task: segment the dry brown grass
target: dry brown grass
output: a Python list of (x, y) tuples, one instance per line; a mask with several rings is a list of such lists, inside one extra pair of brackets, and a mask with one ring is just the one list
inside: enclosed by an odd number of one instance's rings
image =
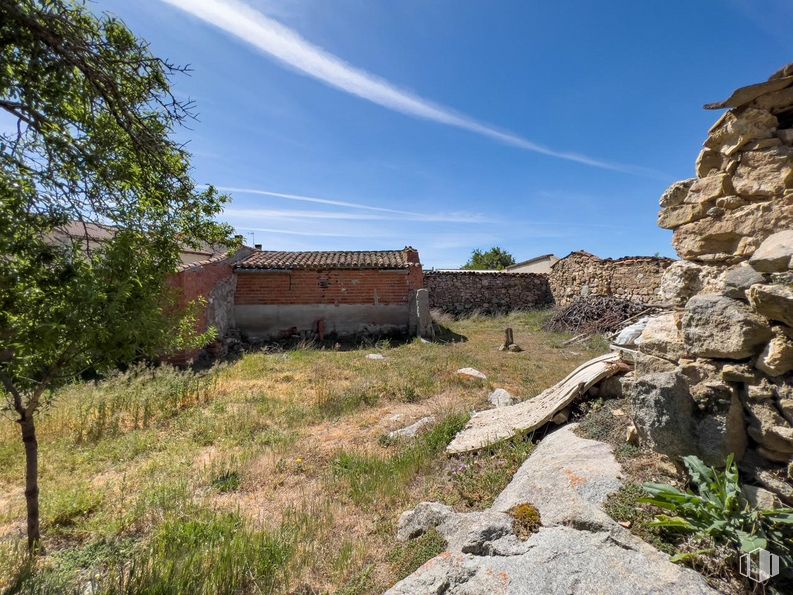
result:
[[(525, 399), (537, 394), (603, 348), (598, 342), (562, 348), (565, 337), (540, 331), (545, 314), (532, 312), (496, 318), (480, 317), (444, 323), (467, 341), (443, 344), (383, 344), (345, 351), (302, 349), (278, 353), (254, 353), (212, 372), (211, 378), (175, 398), (167, 415), (156, 409), (158, 390), (174, 393), (190, 382), (176, 375), (146, 380), (75, 386), (62, 391), (55, 408), (40, 420), (41, 486), (46, 556), (38, 565), (66, 584), (78, 584), (87, 573), (101, 572), (111, 564), (103, 553), (76, 565), (70, 561), (76, 553), (93, 552), (97, 543), (143, 548), (165, 520), (187, 507), (238, 514), (251, 529), (274, 531), (285, 521), (285, 511), (303, 511), (316, 522), (290, 556), (290, 573), (277, 590), (305, 588), (348, 593), (379, 592), (405, 573), (405, 561), (421, 555), (400, 551), (393, 537), (399, 513), (424, 499), (442, 499), (460, 509), (487, 506), (531, 447), (520, 443), (476, 456), (448, 461), (433, 433), (408, 444), (385, 445), (381, 436), (429, 414), (453, 428), (470, 410), (488, 408), (487, 394), (499, 386)], [(0, 569), (13, 541), (23, 538), (22, 448), (14, 423), (0, 424)], [(368, 500), (354, 494), (351, 482), (391, 470), (397, 478)], [(505, 326), (512, 326), (521, 353), (498, 352)], [(466, 366), (477, 368), (489, 376), (485, 382), (463, 382), (453, 371)], [(365, 359), (372, 352), (383, 353), (384, 361)], [(221, 491), (218, 477), (234, 479)]]

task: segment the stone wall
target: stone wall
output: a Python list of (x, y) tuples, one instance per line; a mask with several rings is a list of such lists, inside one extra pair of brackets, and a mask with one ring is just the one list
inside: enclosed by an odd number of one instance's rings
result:
[(618, 259), (601, 259), (589, 253), (580, 251), (572, 253), (554, 264), (549, 275), (549, 281), (555, 302), (559, 305), (565, 305), (578, 298), (590, 295), (609, 295), (644, 303), (653, 303), (658, 301), (658, 291), (664, 271), (674, 262), (668, 258), (646, 257), (626, 257)]
[(543, 274), (526, 273), (457, 271), (424, 271), (424, 283), (429, 292), (430, 308), (439, 309), (457, 316), (478, 312), (485, 313), (504, 313), (515, 310), (530, 309), (550, 305), (553, 301), (547, 276)]
[[(763, 83), (740, 89), (727, 101), (705, 107), (728, 110), (712, 127), (696, 162), (696, 178), (674, 184), (661, 196), (659, 226), (674, 230), (674, 245), (681, 259), (666, 270), (660, 289), (661, 296), (678, 307), (648, 322), (638, 341), (638, 355), (632, 394), (635, 422), (641, 438), (660, 451), (678, 455), (697, 453), (709, 463), (721, 465), (732, 452), (756, 480), (792, 503), (793, 450), (793, 64)], [(771, 481), (763, 466), (782, 463), (782, 472)], [(787, 475), (788, 483), (777, 479)]]

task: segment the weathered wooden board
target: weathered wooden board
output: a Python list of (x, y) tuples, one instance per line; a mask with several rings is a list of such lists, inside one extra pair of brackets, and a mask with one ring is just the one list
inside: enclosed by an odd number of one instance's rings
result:
[(519, 433), (532, 431), (548, 422), (555, 413), (567, 406), (596, 383), (624, 369), (618, 353), (611, 352), (588, 361), (577, 368), (562, 381), (533, 398), (514, 405), (482, 411), (475, 414), (447, 447), (447, 453), (455, 454), (477, 450), (507, 439)]

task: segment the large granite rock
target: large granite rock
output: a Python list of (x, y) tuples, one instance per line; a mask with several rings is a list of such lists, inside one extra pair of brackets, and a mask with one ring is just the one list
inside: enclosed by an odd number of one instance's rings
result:
[(793, 230), (786, 230), (773, 234), (765, 239), (752, 256), (749, 261), (753, 268), (759, 271), (768, 272), (782, 272), (793, 268)]
[(729, 359), (746, 359), (759, 351), (761, 346), (771, 338), (772, 334), (765, 320), (752, 312), (743, 302), (716, 295), (698, 295), (687, 302), (682, 322), (683, 336), (686, 350), (694, 356)]
[(696, 572), (670, 562), (667, 556), (626, 532), (584, 531), (569, 527), (560, 526), (542, 529), (527, 540), (525, 553), (509, 556), (480, 556), (453, 551), (446, 552), (429, 561), (414, 573), (387, 591), (391, 595), (477, 595), (482, 594), (503, 595), (589, 595), (597, 592), (618, 595), (684, 593), (688, 595), (716, 594)]
[(692, 297), (699, 293), (723, 293), (724, 283), (722, 276), (725, 267), (718, 265), (713, 265), (683, 260), (674, 262), (666, 271), (659, 290), (659, 295), (672, 305), (683, 306)]
[(748, 263), (745, 262), (729, 268), (724, 272), (723, 277), (724, 289), (723, 294), (728, 297), (743, 300), (747, 300), (746, 293), (751, 286), (755, 284), (761, 284), (765, 282), (765, 278), (763, 274), (754, 268)]
[(678, 372), (662, 372), (638, 377), (634, 382), (630, 396), (633, 412), (633, 421), (639, 434), (640, 440), (658, 452), (674, 456), (683, 456), (697, 452), (696, 425), (693, 416), (695, 404), (691, 396), (688, 383), (684, 375)]
[(619, 490), (621, 469), (613, 455), (611, 446), (605, 443), (578, 437), (574, 431), (578, 424), (570, 424), (547, 436), (516, 473), (511, 482), (495, 500), (491, 509), (505, 513), (518, 504), (528, 502), (537, 507), (544, 525), (610, 525), (614, 522), (600, 509), (608, 495)]
[(679, 306), (685, 305), (688, 300), (703, 289), (704, 283), (703, 266), (683, 260), (673, 262), (665, 271), (659, 287), (659, 295), (661, 302)]
[[(400, 538), (415, 537), (417, 525), (436, 528), (447, 541), (448, 549), (391, 588), (389, 594), (521, 594), (659, 593), (714, 593), (698, 573), (669, 562), (669, 557), (631, 534), (608, 517), (600, 508), (606, 497), (620, 487), (620, 467), (607, 444), (576, 437), (572, 424), (546, 437), (520, 469), (490, 510), (479, 513), (456, 513), (443, 505), (423, 503), (400, 519)], [(511, 526), (512, 518), (504, 512), (528, 501), (540, 511), (542, 527), (524, 541), (517, 539)]]
[(780, 284), (773, 284), (771, 285), (753, 285), (747, 293), (752, 308), (757, 312), (768, 319), (781, 322), (789, 327), (793, 327), (793, 287)]
[(675, 312), (669, 312), (654, 317), (650, 319), (636, 342), (641, 352), (652, 356), (674, 361), (678, 360), (685, 355), (686, 351), (680, 327), (680, 315)]

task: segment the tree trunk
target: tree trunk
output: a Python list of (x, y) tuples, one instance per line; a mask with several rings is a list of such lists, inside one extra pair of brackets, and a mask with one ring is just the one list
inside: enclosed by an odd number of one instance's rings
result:
[(25, 493), (27, 512), (27, 526), (28, 548), (32, 551), (38, 546), (40, 538), (38, 470), (38, 447), (33, 415), (27, 412), (20, 421), (23, 442), (25, 447), (26, 466), (25, 483)]

